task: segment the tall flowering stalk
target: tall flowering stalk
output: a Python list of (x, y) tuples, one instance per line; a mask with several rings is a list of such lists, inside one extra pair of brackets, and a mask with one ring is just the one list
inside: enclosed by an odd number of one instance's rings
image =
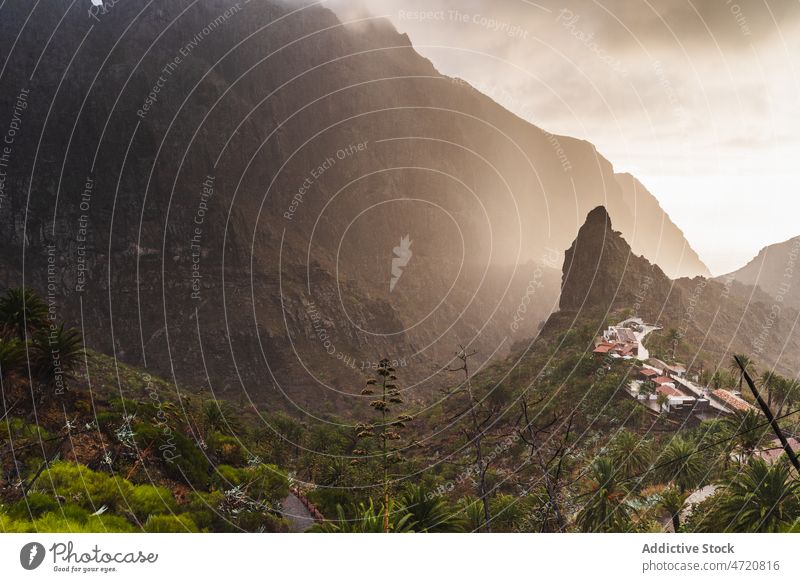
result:
[[(391, 444), (401, 440), (400, 431), (404, 429), (412, 419), (408, 414), (400, 414), (393, 418), (392, 413), (394, 408), (403, 403), (398, 386), (397, 381), (396, 371), (388, 359), (382, 359), (377, 366), (376, 377), (367, 380), (366, 386), (362, 391), (362, 395), (375, 395), (377, 390), (379, 398), (371, 401), (370, 405), (380, 416), (379, 423), (365, 424), (360, 424), (356, 426), (358, 440), (376, 438), (381, 461), (382, 475), (383, 505), (383, 533), (388, 533), (390, 529), (389, 513), (390, 509), (391, 483), (390, 467), (403, 460), (400, 453), (401, 447)], [(368, 451), (364, 449), (357, 449), (356, 454), (367, 455)]]

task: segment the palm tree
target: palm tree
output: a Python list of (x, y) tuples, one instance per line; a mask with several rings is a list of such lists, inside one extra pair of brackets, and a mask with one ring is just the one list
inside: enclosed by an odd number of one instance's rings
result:
[(766, 423), (759, 413), (754, 408), (742, 411), (737, 411), (731, 416), (727, 417), (724, 421), (732, 436), (732, 440), (740, 450), (742, 458), (749, 459), (759, 445), (767, 429)]
[(591, 464), (591, 478), (588, 491), (589, 499), (579, 512), (576, 518), (577, 524), (583, 532), (618, 532), (626, 530), (630, 521), (631, 509), (627, 502), (628, 492), (618, 479), (612, 462), (608, 458), (600, 457)]
[(201, 412), (202, 416), (203, 434), (207, 439), (211, 432), (215, 431), (232, 436), (236, 436), (241, 430), (241, 424), (237, 415), (232, 407), (227, 401), (219, 400), (209, 400), (204, 403)]
[(683, 492), (698, 486), (706, 473), (706, 465), (704, 459), (697, 454), (697, 446), (689, 440), (677, 436), (672, 439), (658, 459), (657, 464), (660, 468), (660, 473), (664, 482), (672, 482)]
[(684, 505), (687, 495), (676, 487), (669, 487), (661, 493), (657, 507), (663, 511), (669, 514), (673, 527), (674, 533), (679, 533), (680, 527), (680, 513)]
[(626, 430), (622, 430), (614, 439), (609, 448), (609, 458), (625, 478), (629, 478), (634, 475), (644, 472), (650, 466), (651, 450), (648, 442), (630, 431)]
[(56, 393), (62, 393), (66, 388), (66, 380), (73, 377), (72, 373), (85, 355), (82, 337), (79, 331), (74, 328), (66, 328), (63, 324), (55, 330), (40, 329), (35, 332), (31, 345), (31, 352), (32, 366), (36, 372), (37, 377), (47, 386), (56, 388)]
[(422, 486), (411, 485), (403, 495), (400, 501), (405, 511), (411, 515), (410, 520), (414, 525), (414, 530), (418, 532), (443, 533), (464, 532), (464, 525), (457, 512), (452, 511), (444, 500)]
[(800, 395), (800, 380), (779, 377), (775, 387), (775, 399), (777, 408), (776, 415), (780, 417), (787, 406), (791, 407)]
[(658, 393), (656, 398), (656, 402), (659, 408), (659, 412), (663, 412), (664, 407), (669, 403), (669, 397), (663, 393)]
[(781, 377), (773, 371), (765, 371), (760, 376), (759, 381), (765, 389), (767, 393), (767, 403), (770, 408), (772, 408), (773, 396), (780, 390), (779, 385), (781, 381)]
[[(785, 403), (788, 406), (793, 406), (796, 402), (800, 401), (800, 380), (796, 379), (787, 379), (784, 388), (786, 394)], [(781, 406), (779, 414), (780, 416), (783, 412), (783, 406)]]
[(0, 340), (0, 377), (4, 382), (15, 372), (22, 368), (26, 360), (26, 354), (22, 343), (16, 337), (8, 340)]
[(0, 300), (0, 328), (4, 334), (15, 336), (21, 341), (25, 341), (27, 335), (31, 335), (45, 325), (48, 313), (47, 304), (30, 288), (10, 289)]
[(779, 462), (770, 466), (763, 459), (753, 459), (741, 470), (736, 472), (724, 487), (719, 502), (715, 507), (714, 527), (719, 531), (734, 532), (778, 532), (800, 518), (800, 481), (793, 479), (785, 462)]
[(743, 354), (739, 354), (733, 356), (729, 365), (729, 369), (734, 377), (738, 377), (738, 390), (741, 392), (744, 379), (744, 372), (740, 367), (736, 360), (738, 358), (746, 370), (752, 374), (755, 372), (755, 364), (751, 358)]

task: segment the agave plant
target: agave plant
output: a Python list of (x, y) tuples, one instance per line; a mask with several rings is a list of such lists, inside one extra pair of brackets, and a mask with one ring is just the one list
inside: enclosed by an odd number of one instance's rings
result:
[[(333, 521), (327, 521), (313, 526), (309, 531), (321, 533), (386, 533), (384, 521), (384, 514), (390, 515), (389, 526), (389, 532), (396, 533), (414, 532), (414, 526), (411, 514), (402, 511), (396, 512), (390, 508), (376, 507), (370, 498), (369, 504), (360, 503), (356, 509), (353, 517), (348, 518), (344, 508), (337, 504), (337, 519)], [(388, 512), (383, 511), (388, 508)]]
[(21, 341), (25, 341), (27, 335), (31, 335), (45, 325), (48, 312), (47, 305), (36, 292), (28, 288), (22, 289), (10, 289), (0, 300), (0, 327), (6, 335), (16, 337)]
[[(361, 394), (367, 396), (375, 395), (376, 399), (371, 401), (369, 405), (379, 414), (379, 420), (374, 423), (361, 423), (356, 426), (356, 438), (366, 442), (375, 439), (380, 458), (382, 471), (382, 481), (384, 532), (390, 532), (390, 523), (389, 508), (392, 504), (391, 480), (390, 467), (402, 461), (401, 446), (390, 443), (401, 440), (401, 432), (413, 418), (408, 414), (400, 414), (393, 418), (390, 415), (396, 406), (401, 405), (403, 401), (397, 382), (396, 370), (385, 357), (379, 362), (376, 373), (378, 377), (367, 380), (366, 385)], [(365, 448), (358, 448), (352, 452), (357, 455), (366, 455), (370, 452)]]
[(464, 525), (457, 512), (452, 510), (442, 497), (434, 495), (430, 490), (418, 485), (410, 485), (402, 496), (400, 501), (407, 513), (411, 515), (411, 520), (414, 524), (415, 531), (424, 532), (452, 533), (464, 531)]
[(54, 330), (39, 329), (34, 335), (31, 347), (31, 362), (37, 376), (46, 386), (55, 386), (59, 391), (66, 388), (66, 380), (73, 378), (73, 373), (85, 355), (82, 337), (79, 331), (74, 328), (67, 328), (63, 324)]

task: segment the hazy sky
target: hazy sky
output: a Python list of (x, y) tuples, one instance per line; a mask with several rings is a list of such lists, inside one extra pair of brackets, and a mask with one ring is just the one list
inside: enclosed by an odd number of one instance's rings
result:
[[(589, 139), (617, 168), (635, 174), (658, 199), (715, 275), (743, 266), (764, 246), (800, 235), (800, 50), (800, 0), (616, 0), (603, 2), (588, 0), (359, 0), (370, 13), (388, 17), (442, 73), (463, 78), (522, 117), (551, 132)], [(360, 16), (356, 0), (325, 2), (344, 19)]]

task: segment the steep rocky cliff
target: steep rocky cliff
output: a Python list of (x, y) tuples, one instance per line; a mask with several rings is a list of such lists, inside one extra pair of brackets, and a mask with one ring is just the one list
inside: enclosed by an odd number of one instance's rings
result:
[[(208, 385), (222, 393), (246, 393), (254, 400), (323, 413), (348, 407), (347, 394), (359, 392), (361, 369), (386, 354), (398, 358), (422, 394), (429, 390), (432, 365), (450, 357), (456, 343), (473, 343), (485, 359), (507, 350), (511, 342), (532, 336), (558, 300), (557, 265), (587, 211), (602, 202), (625, 228), (634, 229), (642, 207), (658, 207), (645, 190), (632, 195), (591, 143), (550, 134), (523, 121), (460, 80), (443, 76), (385, 21), (377, 19), (346, 27), (327, 8), (266, 2), (125, 0), (92, 11), (65, 0), (37, 4), (10, 0), (0, 10), (0, 52), (6, 65), (0, 74), (0, 130), (16, 127), (12, 149), (4, 169), (4, 195), (0, 209), (0, 282), (5, 286), (31, 285), (46, 294), (59, 313), (82, 327), (91, 346), (173, 377), (181, 384)], [(657, 255), (668, 271), (703, 273), (706, 267), (689, 251), (685, 256)], [(674, 248), (689, 248), (679, 232), (645, 229), (638, 239), (647, 253), (666, 236)], [(658, 208), (654, 220), (669, 222)], [(24, 91), (25, 108), (15, 107)]]

